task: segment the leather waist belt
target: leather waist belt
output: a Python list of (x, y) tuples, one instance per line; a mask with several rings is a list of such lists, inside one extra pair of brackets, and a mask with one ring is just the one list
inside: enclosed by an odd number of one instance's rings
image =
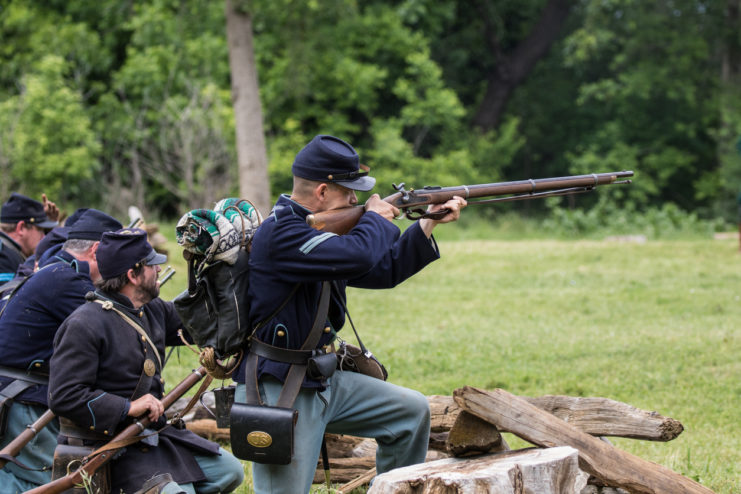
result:
[(26, 381), (20, 380), (14, 380), (6, 386), (0, 391), (0, 408), (5, 406), (6, 404), (10, 405), (16, 397), (28, 388), (34, 384)]
[(273, 346), (251, 337), (250, 342), (250, 351), (261, 357), (280, 362), (292, 364), (306, 364), (309, 358), (326, 353), (323, 349), (305, 350), (292, 350)]
[(77, 444), (78, 441), (74, 441), (74, 439), (80, 440), (99, 441), (110, 441), (113, 436), (106, 435), (95, 431), (85, 429), (80, 427), (70, 420), (64, 417), (59, 417), (60, 429), (60, 434), (68, 437), (68, 444)]
[(0, 376), (7, 377), (28, 382), (35, 384), (48, 385), (48, 376), (44, 376), (39, 374), (31, 373), (18, 369), (2, 366), (0, 366)]

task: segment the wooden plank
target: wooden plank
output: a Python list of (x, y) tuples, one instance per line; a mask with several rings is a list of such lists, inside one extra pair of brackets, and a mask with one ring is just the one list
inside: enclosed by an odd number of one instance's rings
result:
[(579, 460), (581, 469), (602, 480), (609, 485), (624, 488), (629, 491), (644, 494), (712, 494), (711, 490), (663, 466), (647, 461), (616, 448), (580, 430), (531, 404), (525, 400), (503, 390), (486, 391), (470, 387), (465, 387), (454, 391), (454, 399), (462, 408), (494, 424), (502, 431), (508, 431), (534, 444), (545, 447), (570, 446), (579, 451)]
[[(611, 436), (656, 441), (668, 441), (677, 437), (683, 430), (682, 424), (677, 420), (663, 416), (656, 412), (639, 409), (627, 404), (606, 398), (592, 397), (578, 397), (548, 395), (540, 397), (520, 397), (530, 403), (558, 417), (584, 432), (597, 436)], [(452, 396), (432, 395), (427, 397), (431, 411), (431, 432), (445, 432), (450, 430), (461, 410)]]
[(376, 476), (376, 468), (374, 467), (365, 473), (351, 481), (345, 484), (340, 486), (337, 490), (337, 494), (345, 494), (349, 493), (353, 490), (363, 486), (369, 484), (372, 479)]
[(482, 493), (513, 494), (533, 493), (544, 494), (569, 494), (578, 493), (586, 485), (587, 475), (580, 471), (578, 464), (578, 453), (575, 449), (567, 447), (546, 449), (532, 449), (490, 454), (471, 459), (453, 458), (396, 469), (377, 476), (367, 494), (423, 493), (428, 494), (478, 494)]
[(673, 418), (665, 417), (654, 411), (646, 411), (621, 402), (605, 398), (558, 396), (549, 395), (540, 397), (522, 397), (527, 401), (541, 409), (549, 412), (582, 431), (593, 435), (622, 437), (655, 441), (669, 441), (677, 437), (683, 430), (682, 424)]

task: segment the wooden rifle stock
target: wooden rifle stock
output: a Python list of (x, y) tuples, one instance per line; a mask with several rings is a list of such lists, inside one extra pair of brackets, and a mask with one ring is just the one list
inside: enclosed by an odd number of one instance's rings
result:
[[(83, 483), (83, 471), (90, 477), (99, 468), (108, 462), (117, 453), (120, 448), (116, 448), (103, 451), (90, 457), (79, 469), (65, 476), (26, 492), (32, 494), (54, 494), (61, 493)], [(161, 400), (165, 410), (166, 410), (207, 374), (205, 367), (201, 367), (194, 371), (167, 394)], [(152, 423), (149, 418), (145, 416), (127, 427), (113, 438), (109, 444), (120, 441), (124, 441), (137, 435)]]
[[(598, 185), (627, 184), (632, 182), (625, 178), (634, 176), (632, 170), (605, 173), (548, 178), (486, 184), (467, 185), (448, 187), (425, 187), (421, 189), (404, 190), (404, 184), (394, 185), (397, 192), (382, 199), (403, 211), (407, 218), (414, 220), (425, 218), (438, 218), (447, 212), (438, 215), (427, 213), (422, 207), (435, 204), (442, 204), (456, 196), (462, 197), (472, 204), (483, 204), (495, 202), (503, 202), (573, 194), (591, 191)], [(363, 205), (320, 212), (308, 216), (306, 222), (315, 229), (344, 235), (357, 224), (364, 212)], [(496, 197), (492, 199), (470, 201), (471, 198)]]
[(24, 447), (35, 437), (39, 430), (40, 430), (53, 420), (55, 416), (51, 410), (47, 410), (32, 424), (28, 425), (26, 429), (0, 450), (0, 469), (4, 467), (9, 460), (5, 458), (17, 456)]

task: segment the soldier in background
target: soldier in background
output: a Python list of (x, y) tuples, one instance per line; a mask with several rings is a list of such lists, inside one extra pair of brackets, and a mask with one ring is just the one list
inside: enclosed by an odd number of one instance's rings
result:
[[(109, 215), (94, 209), (88, 209), (66, 233), (67, 239), (61, 250), (42, 264), (39, 270), (28, 277), (7, 302), (0, 315), (0, 420), (0, 425), (5, 424), (5, 430), (0, 430), (0, 446), (6, 445), (47, 410), (47, 385), (49, 362), (53, 348), (53, 340), (57, 330), (66, 317), (85, 301), (85, 293), (94, 290), (93, 281), (100, 278), (96, 257), (96, 251), (103, 232), (121, 229), (121, 224)], [(51, 468), (59, 425), (55, 419), (37, 434), (17, 457), (22, 464), (35, 469)], [(1, 492), (22, 492), (51, 481), (51, 472), (26, 470), (12, 463), (7, 463), (0, 473)]]
[(46, 195), (43, 196), (44, 204), (17, 193), (12, 193), (10, 198), (2, 206), (0, 213), (0, 285), (9, 281), (14, 277), (19, 266), (31, 255), (48, 230), (57, 226), (57, 220), (59, 212), (54, 203), (46, 200)]
[(98, 290), (61, 325), (55, 339), (51, 367), (49, 394), (50, 408), (62, 418), (60, 441), (70, 444), (80, 440), (86, 445), (96, 446), (109, 441), (136, 418), (146, 414), (153, 422), (152, 431), (145, 431), (146, 439), (126, 447), (126, 451), (111, 462), (111, 492), (134, 492), (154, 477), (163, 474), (161, 485), (148, 487), (157, 492), (229, 493), (239, 487), (244, 477), (242, 463), (224, 449), (184, 428), (167, 427), (161, 400), (164, 392), (162, 373), (165, 346), (182, 344), (177, 331), (183, 326), (172, 303), (159, 299), (159, 265), (166, 262), (166, 256), (156, 253), (146, 239), (146, 232), (140, 229), (124, 229), (104, 234), (96, 254), (101, 278), (96, 284)]

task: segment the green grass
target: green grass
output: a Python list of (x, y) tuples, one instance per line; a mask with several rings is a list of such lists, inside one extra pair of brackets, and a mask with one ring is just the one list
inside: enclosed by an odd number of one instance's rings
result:
[[(392, 291), (350, 290), (349, 308), (363, 340), (388, 368), (391, 381), (430, 394), (448, 394), (464, 384), (489, 389), (499, 387), (519, 395), (557, 394), (607, 397), (678, 419), (686, 429), (678, 438), (666, 444), (615, 438), (615, 446), (695, 479), (719, 494), (741, 492), (741, 339), (738, 328), (741, 318), (740, 294), (741, 262), (737, 241), (703, 239), (658, 241), (636, 244), (588, 240), (478, 240), (476, 235), (465, 235), (466, 240), (449, 240), (451, 232), (444, 232), (440, 245), (443, 258)], [(168, 379), (171, 385), (195, 365), (187, 349), (171, 363)], [(178, 268), (179, 272), (162, 293), (167, 300), (186, 286), (185, 268)], [(508, 437), (511, 445), (526, 446), (524, 442)], [(341, 335), (353, 341), (349, 326)], [(170, 257), (179, 257), (179, 249), (174, 246)], [(242, 492), (252, 492), (248, 484)]]

